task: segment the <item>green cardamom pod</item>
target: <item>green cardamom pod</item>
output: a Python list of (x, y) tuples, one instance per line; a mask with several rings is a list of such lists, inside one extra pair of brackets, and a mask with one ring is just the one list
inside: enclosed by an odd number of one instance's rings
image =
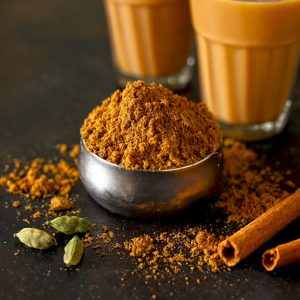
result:
[(57, 245), (57, 243), (54, 237), (48, 233), (39, 229), (35, 228), (23, 228), (22, 230), (15, 234), (13, 235), (18, 238), (22, 243), (31, 248), (40, 249), (47, 249), (51, 247), (52, 246)]
[(67, 244), (64, 249), (64, 262), (68, 267), (77, 265), (81, 260), (84, 250), (84, 246), (82, 242), (79, 238), (79, 237), (75, 235)]
[(84, 218), (79, 217), (75, 216), (60, 216), (48, 222), (48, 224), (58, 231), (67, 234), (84, 233), (90, 230), (91, 228), (91, 223)]

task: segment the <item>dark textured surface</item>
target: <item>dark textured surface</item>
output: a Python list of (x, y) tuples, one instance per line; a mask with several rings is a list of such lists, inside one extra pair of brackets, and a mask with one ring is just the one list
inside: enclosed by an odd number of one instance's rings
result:
[[(45, 157), (53, 156), (53, 146), (58, 143), (74, 144), (79, 142), (79, 128), (84, 118), (91, 109), (115, 90), (114, 75), (110, 57), (110, 53), (102, 1), (80, 1), (61, 0), (41, 1), (1, 0), (0, 5), (0, 141), (1, 166), (7, 161), (8, 156), (33, 158), (35, 154)], [(133, 265), (131, 260), (120, 260), (118, 256), (111, 255), (102, 257), (96, 256), (92, 250), (87, 250), (79, 272), (64, 272), (62, 260), (63, 247), (44, 252), (27, 250), (12, 238), (12, 234), (27, 224), (16, 220), (16, 210), (12, 207), (4, 208), (4, 203), (17, 198), (8, 194), (1, 187), (0, 192), (0, 299), (150, 299), (152, 294), (158, 295), (158, 299), (168, 299), (173, 292), (173, 299), (300, 299), (300, 278), (299, 265), (272, 273), (265, 273), (260, 264), (260, 254), (263, 249), (300, 236), (299, 222), (294, 222), (273, 239), (262, 249), (228, 273), (208, 274), (206, 279), (199, 286), (195, 283), (198, 273), (186, 274), (191, 277), (190, 284), (186, 285), (182, 274), (176, 280), (176, 286), (163, 281), (152, 281), (146, 286), (142, 277), (130, 275)], [(104, 224), (130, 234), (150, 232), (155, 229), (168, 230), (173, 226), (206, 219), (210, 222), (214, 222), (215, 216), (206, 214), (203, 208), (176, 219), (153, 224), (149, 222), (134, 221), (111, 215), (91, 200), (79, 183), (75, 191), (80, 197), (78, 202), (83, 215), (99, 224)], [(252, 145), (266, 155), (271, 164), (279, 160), (281, 164), (277, 167), (283, 169), (292, 169), (295, 182), (300, 186), (300, 101), (296, 101), (290, 122), (284, 132), (278, 137)], [(196, 79), (184, 94), (194, 98), (198, 98)], [(121, 284), (121, 273), (126, 273), (125, 288)], [(12, 255), (18, 248), (21, 252), (19, 256)]]

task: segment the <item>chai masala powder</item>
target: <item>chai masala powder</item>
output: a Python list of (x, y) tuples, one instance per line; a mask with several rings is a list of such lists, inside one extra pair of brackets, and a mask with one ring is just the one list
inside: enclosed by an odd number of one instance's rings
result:
[(153, 84), (147, 84), (141, 81), (129, 83), (122, 92), (118, 90), (110, 97), (92, 111), (86, 119), (81, 129), (81, 135), (88, 149), (102, 158), (130, 170), (159, 170), (183, 167), (201, 160), (218, 149), (221, 145), (222, 135), (219, 125), (214, 119), (204, 103), (197, 103), (190, 101), (185, 97), (177, 95), (161, 85)]
[(256, 152), (246, 147), (245, 144), (229, 139), (225, 139), (223, 144), (224, 164), (223, 172), (219, 186), (219, 190), (216, 195), (217, 199), (215, 206), (223, 210), (228, 216), (227, 222), (233, 222), (244, 225), (258, 217), (273, 206), (288, 196), (296, 187), (296, 184), (286, 178), (290, 175), (290, 171), (286, 171), (286, 174), (271, 169)]
[[(58, 211), (68, 210), (74, 214), (78, 214), (80, 210), (72, 210), (74, 207), (74, 202), (70, 197), (73, 188), (79, 179), (79, 173), (77, 167), (77, 158), (79, 151), (79, 144), (69, 147), (65, 144), (60, 144), (55, 146), (62, 157), (48, 160), (38, 157), (34, 158), (31, 162), (22, 163), (20, 159), (14, 159), (12, 166), (7, 164), (4, 168), (5, 174), (0, 175), (0, 186), (4, 186), (10, 194), (23, 196), (26, 199), (12, 201), (12, 206), (15, 208), (23, 207), (25, 211), (30, 212), (33, 219), (39, 219), (45, 216), (56, 216)], [(40, 203), (37, 201), (32, 202), (29, 200), (38, 198), (46, 200)], [(46, 212), (41, 213), (41, 209), (46, 210)], [(22, 220), (29, 222), (28, 218)], [(51, 201), (47, 200), (52, 197)]]

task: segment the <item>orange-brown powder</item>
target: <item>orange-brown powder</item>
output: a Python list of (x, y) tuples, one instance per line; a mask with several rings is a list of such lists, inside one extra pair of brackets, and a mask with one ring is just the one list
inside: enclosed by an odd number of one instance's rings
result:
[(50, 210), (57, 211), (63, 210), (67, 210), (73, 208), (74, 204), (75, 203), (71, 200), (64, 197), (58, 196), (56, 196), (52, 198), (50, 204)]
[(86, 119), (81, 129), (81, 135), (88, 149), (104, 159), (128, 169), (135, 170), (141, 169), (148, 170), (156, 170), (176, 168), (192, 164), (204, 158), (209, 154), (215, 151), (220, 147), (222, 136), (219, 126), (207, 109), (204, 103), (197, 103), (190, 101), (185, 97), (177, 95), (163, 86), (154, 84), (145, 84), (142, 80), (127, 84), (123, 91), (117, 91), (92, 111)]
[(17, 208), (21, 206), (21, 202), (19, 200), (15, 200), (12, 202), (12, 206), (15, 208)]
[(149, 235), (146, 235), (142, 237), (135, 237), (130, 241), (125, 242), (124, 244), (126, 249), (130, 251), (130, 256), (139, 257), (145, 257), (152, 251), (154, 247), (153, 240)]
[[(55, 147), (60, 154), (60, 158), (55, 157), (47, 160), (39, 157), (34, 158), (32, 161), (23, 163), (18, 159), (14, 159), (11, 164), (6, 164), (3, 170), (5, 172), (0, 175), (0, 185), (4, 186), (10, 194), (22, 195), (24, 199), (12, 201), (12, 207), (22, 207), (17, 210), (17, 219), (25, 213), (27, 221), (37, 219), (58, 215), (60, 210), (68, 210), (68, 212), (76, 215), (80, 213), (80, 209), (72, 209), (75, 203), (70, 199), (70, 195), (74, 186), (79, 178), (79, 173), (77, 167), (77, 157), (79, 150), (79, 145), (75, 145), (70, 147), (65, 144), (60, 144)], [(37, 198), (45, 200), (39, 201), (30, 201)], [(47, 202), (49, 197), (53, 197), (51, 201)]]
[(195, 226), (158, 234), (139, 236), (133, 237), (132, 239), (125, 241), (124, 246), (131, 256), (136, 259), (137, 268), (145, 272), (147, 278), (154, 278), (163, 277), (165, 273), (174, 274), (178, 274), (184, 269), (188, 268), (192, 271), (197, 270), (204, 271), (207, 265), (210, 271), (215, 272), (223, 270), (230, 270), (224, 265), (217, 252), (218, 243), (224, 238), (222, 236), (218, 237), (214, 234), (202, 229), (201, 227)]
[(22, 195), (28, 198), (45, 198), (54, 195), (59, 195), (64, 196), (68, 195), (79, 178), (79, 173), (76, 166), (62, 159), (57, 162), (47, 161), (41, 158), (35, 158), (29, 163), (22, 165), (20, 160), (15, 160), (13, 169), (7, 174), (1, 175), (0, 180), (0, 185), (5, 186), (9, 193)]
[(228, 216), (228, 222), (235, 222), (244, 224), (255, 219), (278, 202), (286, 198), (289, 194), (287, 187), (293, 187), (293, 183), (285, 178), (282, 173), (273, 170), (263, 162), (263, 160), (252, 150), (247, 148), (245, 144), (228, 139), (224, 143), (223, 151), (224, 155), (224, 169), (219, 191), (217, 196), (218, 200), (215, 206), (221, 208)]

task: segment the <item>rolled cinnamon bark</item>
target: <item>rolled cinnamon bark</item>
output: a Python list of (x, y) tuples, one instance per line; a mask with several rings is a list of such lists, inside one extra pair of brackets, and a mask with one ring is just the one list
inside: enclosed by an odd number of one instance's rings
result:
[(300, 188), (297, 191), (270, 209), (259, 217), (237, 232), (220, 243), (218, 247), (218, 253), (226, 265), (230, 266), (234, 266), (253, 252), (283, 228), (298, 217), (300, 216)]
[(280, 245), (272, 249), (266, 251), (263, 255), (262, 259), (262, 263), (266, 270), (269, 271), (292, 264), (298, 262), (300, 262), (300, 239), (298, 239), (288, 243)]

